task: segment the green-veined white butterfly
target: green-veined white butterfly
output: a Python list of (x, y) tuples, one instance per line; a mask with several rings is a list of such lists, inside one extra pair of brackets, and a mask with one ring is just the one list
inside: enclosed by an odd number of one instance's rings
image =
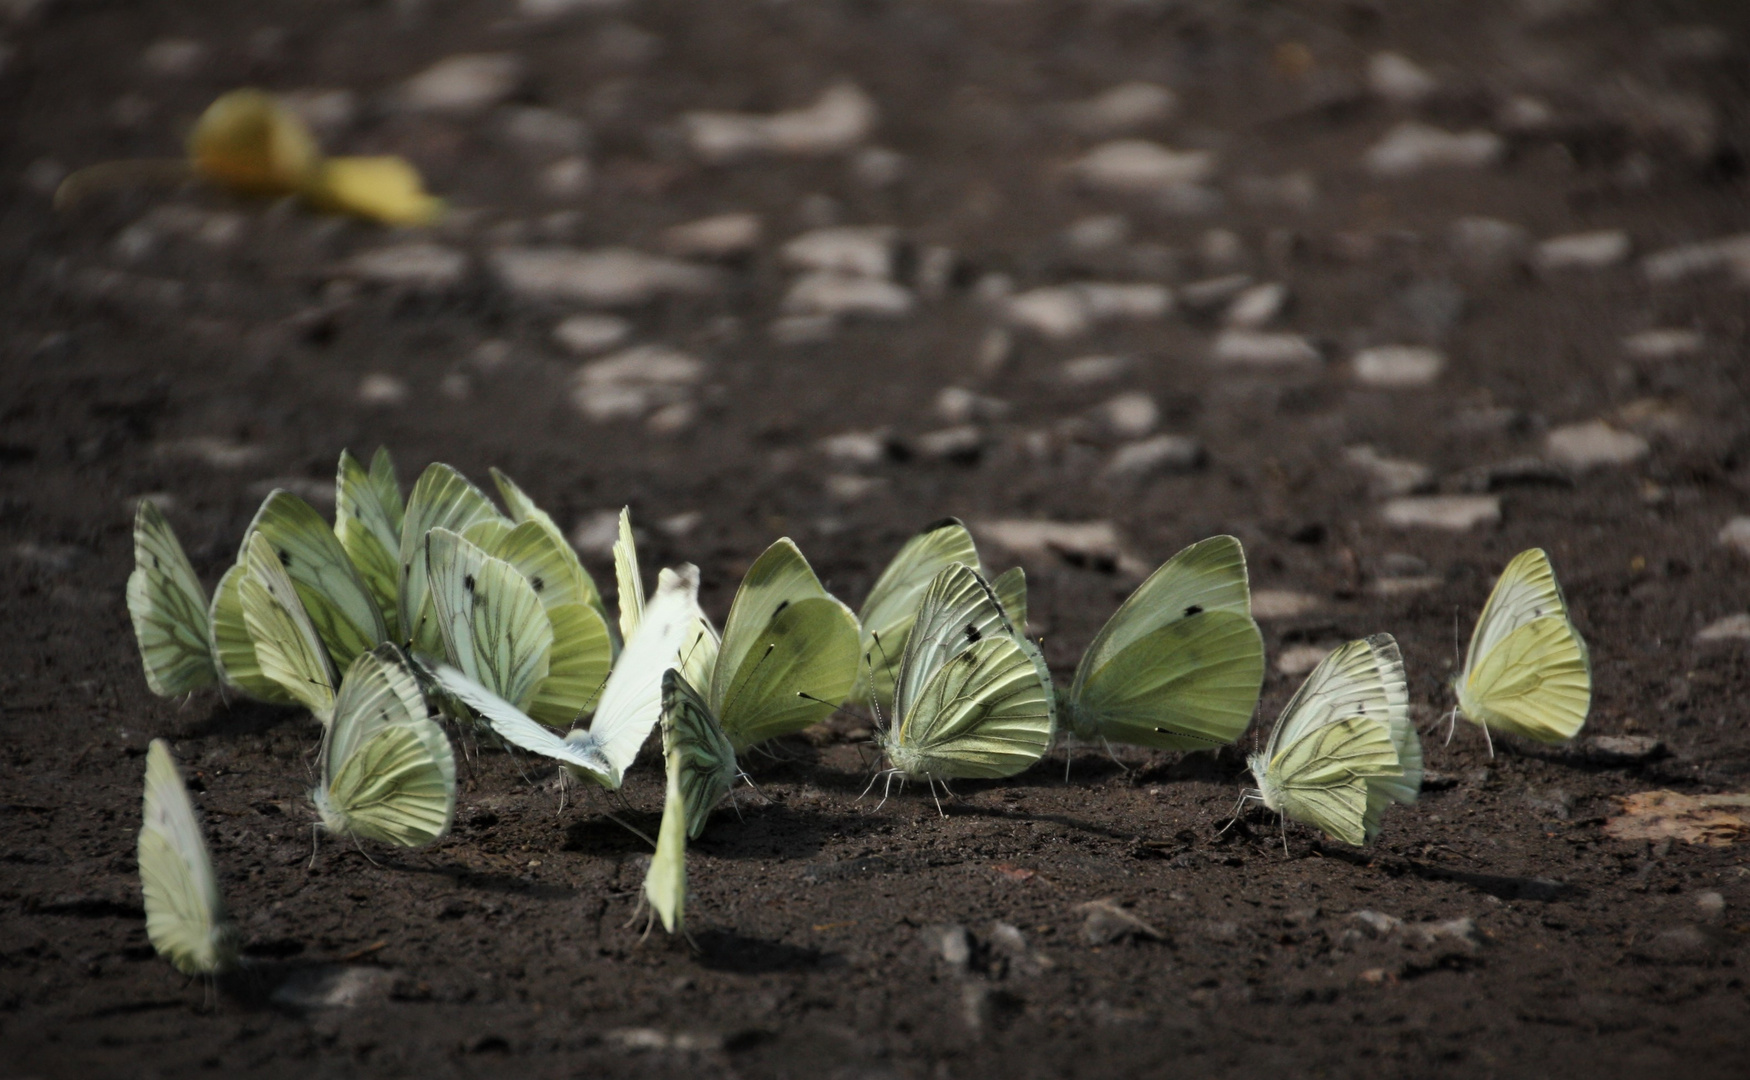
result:
[(1568, 615), (1565, 600), (1545, 551), (1531, 548), (1517, 555), (1504, 570), (1479, 617), (1466, 656), (1464, 668), (1453, 683), (1461, 713), (1488, 732), (1493, 728), (1545, 743), (1561, 742), (1576, 735), (1588, 715), (1591, 696), (1591, 671), (1588, 648)]
[(1233, 742), (1245, 731), (1257, 706), (1264, 674), (1263, 638), (1252, 616), (1244, 552), (1237, 538), (1219, 535), (1187, 547), (1162, 565), (1122, 604), (1085, 651), (1071, 684), (1058, 701), (1068, 730), (1076, 739), (1138, 745), (1158, 749), (1210, 749)]
[(385, 623), (390, 641), (404, 641), (398, 605), (398, 562), (404, 505), (394, 464), (386, 448), (378, 448), (368, 469), (348, 451), (342, 451), (337, 469), (335, 535), (372, 596)]
[[(850, 695), (853, 700), (871, 699), (875, 710), (891, 713), (895, 672), (923, 595), (938, 572), (957, 562), (982, 571), (974, 540), (962, 522), (950, 516), (930, 524), (905, 543), (876, 580), (858, 613), (863, 661), (858, 683)], [(1025, 573), (1018, 566), (992, 580), (992, 586), (1015, 628), (1024, 633), (1027, 616)]]
[[(733, 600), (720, 643), (712, 651), (708, 625), (695, 632), (683, 648), (682, 674), (700, 693), (711, 714), (737, 751), (772, 738), (800, 731), (828, 715), (844, 700), (857, 678), (859, 637), (856, 619), (849, 608), (826, 591), (793, 541), (780, 537), (750, 566)], [(712, 654), (708, 667), (688, 652), (702, 649)]]
[(684, 913), (687, 888), (686, 855), (689, 816), (683, 794), (681, 761), (679, 752), (671, 751), (665, 756), (666, 782), (664, 808), (656, 846), (643, 886), (644, 898), (669, 934), (685, 934)]
[(678, 769), (686, 819), (686, 836), (695, 839), (703, 830), (711, 811), (731, 789), (738, 774), (735, 748), (712, 714), (706, 701), (687, 681), (680, 671), (671, 668), (663, 675), (661, 727), (665, 754), (679, 762), (669, 767)]
[(1377, 832), (1379, 816), (1391, 801), (1412, 802), (1420, 786), (1421, 758), (1419, 742), (1409, 721), (1407, 689), (1401, 655), (1391, 635), (1381, 634), (1347, 643), (1327, 656), (1312, 672), (1286, 706), (1263, 750), (1247, 758), (1260, 789), (1241, 798), (1256, 799), (1285, 817), (1313, 826), (1342, 842), (1361, 846)]
[(255, 658), (263, 675), (275, 682), (296, 701), (309, 709), (325, 726), (331, 721), (338, 678), (328, 653), (275, 549), (264, 535), (256, 531), (247, 540), (244, 558), (245, 573), (237, 586), (244, 624), (254, 647)]
[(358, 574), (348, 554), (330, 526), (311, 505), (286, 490), (276, 489), (265, 499), (244, 535), (243, 545), (247, 546), (255, 535), (263, 536), (274, 550), (337, 670), (346, 668), (356, 656), (389, 640), (387, 626), (372, 594)]
[(481, 548), (446, 528), (434, 528), (425, 535), (432, 614), (439, 628), (448, 662), (496, 695), (522, 710), (548, 675), (553, 639), (552, 626), (531, 584), (508, 562), (489, 556)]
[(154, 738), (148, 747), (138, 855), (148, 936), (154, 948), (187, 975), (214, 975), (233, 965), (238, 959), (237, 934), (228, 918), (204, 837), (175, 762), (164, 740)]
[(327, 831), (405, 847), (421, 847), (446, 835), (454, 818), (456, 770), (452, 747), (442, 728), (430, 718), (426, 700), (416, 677), (395, 646), (386, 645), (356, 658), (342, 681), (322, 750), (322, 784), (309, 793)]
[(205, 592), (171, 526), (155, 505), (143, 498), (138, 503), (134, 531), (135, 566), (127, 581), (126, 598), (149, 688), (158, 696), (174, 697), (218, 681)]
[(398, 556), (398, 620), (404, 636), (415, 656), (438, 657), (445, 653), (440, 629), (432, 616), (426, 562), (426, 535), (431, 529), (440, 527), (461, 535), (479, 521), (504, 519), (488, 497), (454, 468), (442, 463), (431, 463), (418, 478), (407, 501), (401, 529)]
[(926, 591), (897, 673), (893, 716), (876, 738), (893, 768), (908, 776), (933, 781), (959, 777), (997, 778), (1015, 775), (1037, 761), (1049, 746), (1054, 724), (1054, 703), (1043, 659), (1014, 630), (990, 584), (971, 567), (956, 563), (938, 573)]
[(679, 652), (699, 620), (697, 569), (689, 564), (677, 570), (663, 570), (637, 631), (623, 649), (604, 688), (599, 705), (587, 730), (573, 730), (562, 737), (450, 665), (438, 665), (432, 675), (440, 686), (479, 715), (507, 742), (557, 761), (575, 775), (588, 778), (610, 790), (618, 790), (626, 771), (661, 715), (663, 673), (677, 665)]

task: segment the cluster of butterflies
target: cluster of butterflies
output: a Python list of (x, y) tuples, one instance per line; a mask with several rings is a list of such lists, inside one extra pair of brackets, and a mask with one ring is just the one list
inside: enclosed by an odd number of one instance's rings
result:
[[(556, 761), (567, 773), (615, 791), (653, 730), (660, 728), (668, 788), (643, 896), (669, 933), (684, 932), (685, 849), (741, 775), (736, 760), (750, 747), (811, 726), (850, 702), (869, 704), (889, 779), (1009, 778), (1036, 763), (1058, 740), (1176, 750), (1214, 749), (1238, 741), (1252, 721), (1265, 673), (1263, 638), (1253, 617), (1243, 548), (1229, 535), (1196, 542), (1163, 564), (1118, 609), (1086, 650), (1067, 688), (1056, 687), (1039, 646), (1026, 636), (1027, 585), (1021, 568), (987, 577), (970, 533), (954, 518), (931, 525), (903, 545), (856, 612), (826, 591), (793, 541), (778, 539), (748, 568), (720, 633), (698, 605), (699, 570), (690, 564), (661, 570), (647, 600), (629, 516), (623, 510), (613, 551), (618, 598), (616, 618), (559, 528), (508, 476), (492, 471), (505, 511), (453, 467), (430, 464), (404, 501), (391, 457), (380, 449), (367, 467), (348, 452), (340, 456), (333, 527), (307, 502), (282, 489), (268, 495), (210, 601), (165, 517), (147, 500), (139, 503), (128, 602), (150, 689), (172, 697), (215, 683), (258, 700), (304, 706), (323, 726), (320, 783), (310, 794), (324, 828), (335, 834), (412, 848), (445, 836), (455, 815), (456, 765), (444, 719)], [(1389, 805), (1417, 799), (1423, 758), (1397, 642), (1381, 633), (1337, 648), (1309, 675), (1249, 764), (1259, 786), (1242, 796), (1353, 845), (1372, 840)], [(1590, 664), (1545, 553), (1532, 548), (1510, 562), (1483, 610), (1456, 686), (1459, 712), (1480, 726), (1554, 743), (1575, 735), (1590, 709)], [(165, 744), (151, 745), (139, 853), (150, 940), (184, 972), (212, 974), (236, 961), (236, 944), (192, 808)]]

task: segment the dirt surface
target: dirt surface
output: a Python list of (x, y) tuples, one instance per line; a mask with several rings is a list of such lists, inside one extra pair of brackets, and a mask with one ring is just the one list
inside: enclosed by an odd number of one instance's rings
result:
[[(103, 4), (46, 0), (1, 8), (0, 407), (0, 1075), (39, 1075), (1265, 1075), (1741, 1076), (1750, 1045), (1743, 978), (1750, 870), (1738, 848), (1612, 841), (1600, 826), (1632, 791), (1733, 792), (1750, 784), (1745, 640), (1696, 633), (1743, 608), (1744, 558), (1717, 537), (1750, 500), (1743, 288), (1724, 272), (1660, 281), (1642, 255), (1745, 231), (1746, 9), (1722, 2), (1322, 3), (634, 2), (532, 20), (504, 2)], [(874, 761), (866, 722), (848, 714), (747, 763), (769, 803), (744, 790), (692, 849), (689, 917), (700, 951), (630, 928), (647, 848), (538, 764), (484, 751), (465, 769), (454, 835), (416, 854), (311, 845), (313, 724), (296, 712), (219, 699), (157, 700), (145, 689), (124, 605), (132, 499), (155, 492), (210, 586), (269, 486), (322, 495), (340, 450), (383, 443), (411, 476), (427, 460), (506, 469), (569, 527), (630, 502), (651, 564), (694, 560), (719, 620), (747, 563), (779, 533), (796, 538), (830, 587), (854, 605), (904, 536), (937, 516), (1112, 523), (1115, 546), (1028, 554), (1034, 624), (1061, 679), (1143, 569), (1220, 530), (1245, 541), (1271, 660), (1258, 733), (1299, 682), (1274, 665), (1379, 630), (1401, 641), (1432, 770), (1421, 803), (1394, 811), (1373, 848), (1354, 852), (1256, 812), (1220, 833), (1244, 785), (1242, 757), (1080, 753), (1066, 783), (1061, 750), (1013, 782), (960, 785), (941, 815), (923, 790), (861, 796)], [(407, 154), (457, 209), (441, 227), (407, 235), (196, 191), (132, 190), (53, 215), (47, 194), (66, 167), (169, 153), (212, 97), (245, 82), (285, 91), (350, 89), (353, 113), (324, 130), (332, 150)], [(765, 234), (698, 293), (625, 304), (629, 344), (663, 344), (706, 361), (704, 378), (646, 418), (590, 420), (571, 401), (577, 365), (553, 327), (590, 305), (508, 284), (490, 255), (524, 245), (663, 251), (669, 226), (728, 211), (760, 214)], [(1501, 565), (1533, 544), (1550, 550), (1596, 665), (1590, 735), (1651, 735), (1666, 753), (1622, 762), (1444, 732), (1455, 653)], [(134, 856), (144, 749), (170, 738), (198, 802), (253, 967), (217, 994), (176, 974), (146, 943)], [(910, 310), (895, 318), (785, 321), (785, 240), (831, 222), (896, 226)], [(1071, 164), (1103, 138), (1066, 106), (1133, 79), (1172, 88), (1178, 110), (1113, 132), (1218, 155), (1201, 187), (1119, 195), (1077, 183)], [(685, 111), (797, 109), (848, 80), (880, 109), (862, 148), (711, 166), (688, 146)], [(1002, 293), (1078, 281), (1168, 284), (1178, 309), (1055, 338), (1004, 324)], [(1215, 361), (1223, 308), (1191, 286), (1237, 272), (1287, 286), (1291, 302), (1266, 331), (1303, 334), (1320, 358), (1265, 367)], [(519, 58), (515, 86), (470, 114), (411, 111), (396, 87), (444, 56), (486, 50)], [(1501, 138), (1491, 162), (1376, 177), (1362, 155), (1404, 119)], [(1634, 250), (1564, 270), (1507, 231), (1497, 251), (1452, 238), (1454, 221), (1500, 218), (1533, 239), (1622, 229)], [(1499, 519), (1456, 530), (1390, 524), (1392, 486), (1499, 498)], [(1357, 379), (1350, 357), (1379, 343), (1437, 346), (1447, 365), (1432, 385), (1382, 389)], [(1202, 464), (1125, 476), (1108, 467), (1122, 443), (1164, 432), (1196, 440)], [(359, 269), (356, 256), (414, 241), (467, 261), (424, 283)], [(1369, 57), (1407, 55), (1439, 84), (1411, 103), (1368, 89)], [(1588, 468), (1549, 433), (1602, 418), (1633, 436)], [(663, 780), (652, 760), (628, 777), (628, 819), (654, 831)], [(1065, 381), (1062, 362), (1095, 354), (1133, 359), (1104, 383)], [(542, 140), (515, 126), (524, 105), (585, 122)], [(821, 439), (877, 431), (875, 461), (846, 460)], [(1624, 338), (1656, 327), (1700, 332), (1667, 355)], [(1370, 478), (1356, 446), (1427, 471)], [(1159, 415), (1130, 423), (1106, 401), (1146, 392)], [(937, 403), (950, 385), (990, 399)]]

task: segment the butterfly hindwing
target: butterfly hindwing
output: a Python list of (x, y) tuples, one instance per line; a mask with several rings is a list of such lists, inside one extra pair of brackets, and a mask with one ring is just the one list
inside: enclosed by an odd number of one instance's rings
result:
[(245, 623), (261, 672), (306, 707), (325, 725), (331, 722), (337, 675), (324, 645), (270, 542), (258, 532), (248, 538), (244, 557), (247, 573), (239, 584), (239, 595)]
[(134, 527), (135, 566), (127, 581), (126, 597), (148, 685), (155, 694), (166, 697), (177, 696), (217, 681), (219, 674), (214, 661), (206, 595), (180, 543), (165, 517), (149, 499), (139, 500)]
[(666, 789), (663, 815), (658, 835), (657, 845), (643, 885), (644, 897), (670, 934), (684, 932), (684, 912), (687, 889), (686, 846), (688, 831), (688, 815), (681, 777), (682, 766), (679, 754), (670, 752), (666, 757)]
[(345, 669), (355, 657), (390, 639), (376, 600), (357, 573), (348, 554), (330, 526), (306, 501), (282, 489), (275, 489), (263, 503), (244, 536), (262, 535), (272, 547), (336, 666)]
[(735, 749), (712, 714), (703, 698), (677, 670), (671, 669), (664, 673), (662, 688), (663, 700), (661, 727), (665, 754), (677, 761), (686, 817), (686, 836), (695, 839), (703, 830), (710, 813), (732, 786), (737, 774)]
[(1547, 743), (1562, 742), (1579, 732), (1589, 711), (1591, 692), (1590, 656), (1584, 641), (1573, 624), (1547, 555), (1540, 549), (1530, 549), (1517, 555), (1503, 572), (1481, 614), (1467, 653), (1466, 665), (1456, 682), (1460, 707), (1467, 718), (1484, 725)]
[(861, 653), (867, 660), (852, 694), (860, 700), (872, 690), (879, 709), (891, 713), (895, 673), (923, 595), (938, 572), (956, 562), (977, 568), (980, 560), (971, 534), (957, 518), (945, 518), (930, 525), (911, 537), (901, 548), (874, 583), (857, 616), (861, 630)]
[[(402, 506), (393, 466), (385, 450), (379, 449), (370, 471), (348, 451), (342, 451), (337, 471), (335, 535), (375, 602), (391, 640), (402, 640), (398, 599), (398, 560)], [(390, 491), (394, 493), (393, 504), (385, 500)], [(378, 462), (384, 463), (381, 476), (378, 469)]]
[(241, 584), (248, 574), (247, 564), (240, 562), (228, 569), (215, 589), (209, 612), (215, 663), (223, 682), (256, 700), (277, 704), (294, 704), (298, 701), (278, 682), (265, 674), (257, 657), (256, 647), (246, 624), (241, 598)]
[(398, 556), (398, 607), (401, 630), (416, 655), (435, 657), (443, 654), (443, 643), (440, 631), (432, 618), (426, 564), (426, 533), (440, 527), (462, 535), (478, 521), (503, 518), (485, 495), (453, 467), (434, 462), (420, 475), (407, 501), (401, 529)]
[(227, 917), (209, 852), (186, 789), (165, 741), (156, 739), (149, 744), (138, 851), (148, 937), (156, 950), (187, 975), (213, 975), (232, 965), (237, 959), (236, 935)]
[(1386, 723), (1351, 715), (1313, 730), (1283, 748), (1269, 764), (1265, 784), (1267, 793), (1275, 796), (1278, 810), (1286, 816), (1318, 828), (1342, 842), (1358, 846), (1367, 841), (1366, 820), (1369, 778), (1401, 775), (1402, 769)]
[(524, 710), (548, 675), (553, 641), (552, 625), (534, 589), (515, 568), (445, 528), (433, 528), (427, 535), (427, 565), (433, 611), (449, 662), (501, 698)]

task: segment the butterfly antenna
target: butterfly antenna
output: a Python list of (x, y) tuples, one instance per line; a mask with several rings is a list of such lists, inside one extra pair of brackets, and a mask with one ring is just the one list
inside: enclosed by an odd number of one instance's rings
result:
[[(766, 803), (771, 804), (775, 801), (765, 794), (749, 774), (744, 771), (738, 770), (738, 778), (745, 781), (759, 796)], [(732, 787), (731, 794), (733, 801), (734, 791)]]
[(1247, 803), (1255, 800), (1259, 797), (1254, 795), (1251, 789), (1243, 790), (1236, 803), (1234, 809), (1226, 825), (1216, 833), (1217, 837), (1223, 835), (1241, 820), (1241, 816)]
[[(737, 687), (737, 696), (752, 681), (752, 677), (777, 648), (777, 642), (771, 642), (767, 647), (754, 668), (749, 674), (748, 678), (741, 680), (741, 685)], [(724, 702), (721, 712), (722, 715), (728, 715), (732, 709), (736, 699), (732, 698)]]

